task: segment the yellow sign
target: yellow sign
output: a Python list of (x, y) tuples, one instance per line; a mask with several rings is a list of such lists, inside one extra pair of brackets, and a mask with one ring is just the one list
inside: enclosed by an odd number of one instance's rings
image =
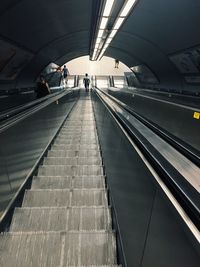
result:
[(195, 119), (200, 119), (200, 113), (198, 112), (194, 112), (193, 117)]

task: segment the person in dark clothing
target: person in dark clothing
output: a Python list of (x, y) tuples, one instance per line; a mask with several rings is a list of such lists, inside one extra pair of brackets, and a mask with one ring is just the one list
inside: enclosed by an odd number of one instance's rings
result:
[(119, 60), (117, 59), (115, 59), (115, 68), (118, 68), (119, 64)]
[(86, 73), (84, 78), (83, 81), (86, 91), (87, 93), (89, 90), (89, 88), (90, 80), (87, 73)]
[(45, 96), (49, 94), (50, 94), (50, 90), (48, 84), (45, 79), (44, 76), (41, 75), (40, 77), (40, 81), (37, 84), (37, 88), (36, 92), (37, 94), (37, 98), (40, 98)]
[(64, 65), (63, 70), (63, 77), (66, 78), (67, 78), (68, 73), (68, 69), (67, 69), (66, 65)]

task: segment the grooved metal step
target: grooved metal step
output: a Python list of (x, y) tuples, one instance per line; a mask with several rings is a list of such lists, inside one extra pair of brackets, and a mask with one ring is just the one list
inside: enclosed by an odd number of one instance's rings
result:
[(46, 189), (40, 189), (42, 190), (36, 189), (38, 190), (29, 190), (25, 192), (25, 194), (22, 207), (57, 207), (80, 206), (108, 206), (107, 195), (106, 190), (104, 189), (75, 189), (71, 190), (67, 189), (60, 190), (62, 189), (52, 189), (54, 190), (49, 189), (45, 190)]
[(68, 176), (64, 177), (65, 176), (36, 176), (38, 177), (34, 177), (32, 184), (32, 189), (72, 189), (72, 188), (76, 189), (81, 188), (85, 189), (92, 188), (90, 189), (101, 188), (99, 189), (105, 188), (105, 177), (103, 176), (76, 176), (72, 177)]
[(52, 166), (54, 165), (44, 165), (46, 166), (41, 166), (38, 171), (38, 176), (73, 176), (92, 175), (103, 175), (103, 167), (98, 165), (81, 165), (83, 166), (70, 165), (66, 166), (62, 165)]
[(61, 145), (54, 144), (52, 147), (52, 149), (57, 150), (99, 150), (99, 146), (96, 144), (81, 144), (83, 145), (77, 144)]
[(100, 165), (100, 166), (102, 165), (102, 161), (100, 157), (78, 157), (80, 158), (74, 157), (68, 157), (70, 158), (62, 157), (49, 157), (44, 159), (43, 165)]
[(105, 265), (112, 265), (116, 264), (116, 252), (115, 235), (111, 232), (100, 231), (96, 232), (61, 232), (15, 233), (6, 233), (0, 235), (0, 243), (1, 249), (0, 266), (17, 267), (22, 267), (35, 266), (40, 267), (71, 266)]
[(79, 134), (75, 135), (70, 134), (66, 135), (68, 134), (62, 134), (62, 132), (60, 132), (59, 137), (56, 138), (56, 141), (70, 140), (74, 140), (78, 141), (85, 140), (93, 139), (97, 141), (98, 139), (96, 135), (97, 134), (88, 134), (80, 135), (82, 134), (77, 135)]
[(94, 157), (94, 156), (99, 158), (100, 156), (100, 151), (98, 150), (93, 150), (95, 149), (91, 150), (55, 150), (53, 149), (48, 152), (48, 157)]
[(70, 139), (64, 140), (56, 140), (54, 143), (54, 144), (61, 145), (78, 144), (77, 143), (81, 145), (86, 144), (86, 145), (91, 144), (98, 144), (96, 140), (97, 139), (92, 139), (86, 138), (88, 139), (74, 140), (75, 139), (69, 140)]
[(109, 208), (99, 207), (81, 207), (59, 208), (19, 208), (15, 210), (13, 217), (12, 224), (10, 230), (12, 232), (21, 232), (44, 231), (79, 231), (86, 230), (84, 231), (103, 230), (111, 230), (111, 217)]
[(115, 234), (112, 230), (111, 214), (111, 210), (109, 206), (104, 173), (98, 139), (96, 126), (90, 96), (84, 93), (73, 109), (56, 138), (46, 158), (44, 158), (43, 165), (39, 167), (37, 176), (33, 177), (31, 190), (26, 190), (23, 201), (22, 207), (15, 209), (9, 233), (0, 234), (0, 267), (121, 267), (117, 265), (116, 248), (116, 239)]

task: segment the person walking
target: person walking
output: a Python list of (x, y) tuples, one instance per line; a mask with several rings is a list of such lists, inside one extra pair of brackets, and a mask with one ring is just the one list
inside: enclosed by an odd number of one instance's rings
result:
[(89, 78), (87, 73), (86, 73), (84, 78), (83, 81), (85, 88), (86, 92), (90, 91), (89, 90), (90, 79)]
[(67, 83), (67, 79), (68, 73), (69, 73), (67, 68), (66, 65), (64, 65), (63, 70), (63, 76), (66, 83)]

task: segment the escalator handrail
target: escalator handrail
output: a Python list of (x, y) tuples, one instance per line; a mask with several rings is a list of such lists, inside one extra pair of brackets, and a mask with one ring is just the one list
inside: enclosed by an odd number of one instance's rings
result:
[(39, 103), (35, 104), (32, 106), (22, 111), (21, 111), (10, 118), (1, 124), (0, 125), (0, 133), (4, 131), (8, 128), (22, 120), (27, 117), (30, 116), (36, 112), (40, 110), (54, 102), (58, 100), (64, 96), (72, 92), (73, 90), (77, 90), (74, 87), (72, 91), (72, 89), (66, 90), (61, 91), (63, 92), (55, 93), (50, 96), (45, 97), (43, 101), (39, 101)]
[(57, 92), (46, 96), (39, 99), (37, 99), (22, 105), (9, 109), (8, 111), (0, 112), (0, 122), (1, 122), (5, 120), (10, 119), (11, 117), (16, 115), (25, 110), (30, 108), (43, 102), (47, 100), (45, 99), (48, 99), (57, 95), (62, 92)]
[[(118, 105), (109, 95), (96, 88), (96, 93), (125, 130), (129, 134), (131, 139), (135, 142), (136, 141), (142, 151), (151, 163), (157, 172), (164, 176), (161, 178), (165, 184), (169, 189), (193, 222), (195, 226), (199, 229), (200, 228), (199, 217), (200, 212), (198, 198), (198, 192), (191, 186), (188, 187), (193, 191), (187, 191), (178, 183), (173, 175), (173, 169), (168, 163), (167, 165), (164, 159), (164, 165), (162, 157), (162, 164), (156, 157), (155, 153), (149, 149), (148, 145), (142, 142), (138, 135), (134, 133), (132, 128), (127, 123), (124, 118), (123, 120), (112, 107), (116, 106), (123, 111), (123, 108)], [(105, 98), (107, 96), (112, 103), (112, 104), (108, 103)], [(194, 193), (194, 197), (192, 197), (190, 193)], [(171, 167), (172, 170), (168, 169)], [(197, 201), (194, 200), (197, 199)]]
[(141, 122), (166, 141), (181, 153), (187, 158), (199, 167), (200, 167), (200, 152), (196, 149), (178, 138), (157, 125), (135, 111), (130, 107), (121, 101), (103, 91), (98, 88), (101, 92), (110, 98), (115, 102), (118, 104), (132, 115), (134, 116)]
[[(19, 201), (20, 195), (24, 193), (26, 189), (29, 189), (28, 185), (31, 181), (31, 180), (36, 173), (38, 168), (42, 162), (47, 153), (47, 152), (51, 146), (58, 135), (60, 131), (68, 117), (71, 110), (73, 109), (74, 105), (73, 105), (70, 110), (66, 117), (63, 120), (51, 139), (46, 146), (40, 156), (37, 160), (34, 165), (29, 172), (21, 185), (17, 191), (14, 195), (12, 199), (6, 209), (0, 217), (0, 233), (3, 232), (5, 232), (6, 227), (8, 226), (9, 222), (12, 217), (11, 215), (12, 215), (16, 206), (16, 203)], [(67, 95), (69, 93), (68, 91)]]

